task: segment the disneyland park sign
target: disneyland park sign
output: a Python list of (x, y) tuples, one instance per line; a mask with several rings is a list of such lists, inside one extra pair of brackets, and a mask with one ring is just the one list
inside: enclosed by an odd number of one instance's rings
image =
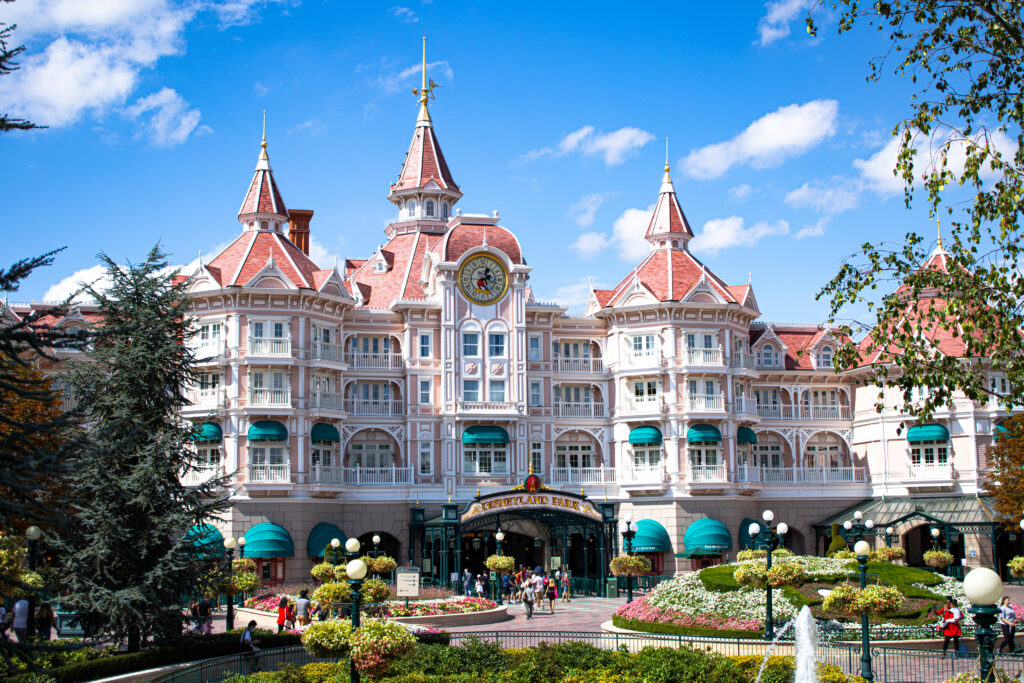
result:
[(527, 492), (501, 495), (485, 500), (473, 502), (470, 506), (461, 516), (460, 521), (464, 523), (483, 515), (498, 513), (505, 511), (512, 512), (523, 510), (542, 510), (571, 513), (590, 518), (597, 521), (602, 521), (602, 514), (591, 501), (550, 493), (543, 493), (538, 491), (533, 493)]

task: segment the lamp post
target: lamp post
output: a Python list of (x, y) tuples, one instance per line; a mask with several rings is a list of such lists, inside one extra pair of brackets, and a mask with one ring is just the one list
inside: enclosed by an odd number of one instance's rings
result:
[(995, 604), (1001, 596), (1003, 587), (1001, 577), (991, 569), (980, 567), (968, 572), (963, 584), (965, 594), (973, 606), (968, 610), (977, 626), (976, 637), (978, 645), (980, 678), (984, 681), (990, 680), (994, 659), (994, 647), (997, 635), (992, 627), (996, 622), (1000, 610)]
[[(504, 533), (499, 527), (495, 535), (496, 545), (496, 554), (500, 556), (502, 555), (502, 543), (505, 537)], [(502, 578), (500, 572), (498, 576), (497, 597), (497, 604), (502, 606), (503, 602), (502, 599), (503, 587), (501, 582)]]
[[(626, 555), (632, 555), (632, 541), (639, 529), (638, 525), (632, 521), (632, 515), (627, 512), (619, 528), (620, 532), (624, 539), (626, 547)], [(627, 572), (627, 603), (632, 603), (632, 576)]]
[[(348, 578), (351, 591), (353, 609), (351, 618), (352, 630), (358, 629), (360, 625), (360, 615), (361, 589), (363, 580), (367, 573), (367, 565), (357, 557), (360, 546), (358, 539), (351, 538), (346, 541), (345, 547), (348, 552), (350, 560), (346, 566), (346, 574)], [(358, 670), (354, 664), (354, 660), (350, 659), (350, 683), (358, 683), (360, 679)]]
[(372, 541), (374, 546), (373, 557), (377, 557), (379, 555), (379, 551), (378, 547), (381, 540), (380, 535), (376, 534), (372, 537)]
[(932, 538), (932, 549), (938, 552), (939, 548), (939, 542), (941, 534), (941, 530), (937, 527), (932, 527), (930, 531)]
[[(239, 552), (239, 556), (240, 560), (244, 560), (244, 549), (246, 542), (246, 538), (243, 536), (237, 539), (237, 544)], [(238, 606), (243, 608), (244, 604), (244, 594), (240, 594), (237, 599), (238, 599)]]
[(339, 538), (333, 538), (330, 543), (331, 547), (332, 555), (332, 564), (337, 567), (338, 561), (338, 556), (340, 552), (341, 543)]
[[(766, 570), (770, 570), (772, 566), (772, 552), (776, 544), (781, 544), (785, 534), (788, 533), (788, 525), (784, 523), (779, 523), (774, 531), (771, 526), (775, 514), (770, 510), (765, 510), (761, 516), (765, 525), (763, 529), (758, 523), (754, 522), (748, 528), (748, 532), (755, 543), (761, 545), (766, 548)], [(771, 585), (766, 583), (766, 614), (764, 640), (773, 641), (775, 636), (773, 623), (772, 592)]]
[(842, 524), (846, 533), (844, 535), (848, 542), (853, 538), (860, 540), (865, 536), (876, 534), (874, 521), (870, 519), (864, 520), (862, 511), (854, 511), (853, 520), (848, 520)]
[(892, 526), (887, 526), (885, 529), (885, 542), (887, 547), (892, 547), (892, 538), (894, 534), (894, 530)]
[[(861, 677), (870, 683), (874, 680), (870, 651), (868, 611), (861, 611)], [(863, 591), (867, 585), (867, 561), (872, 547), (865, 540), (859, 540), (854, 546), (854, 550), (859, 567), (860, 577), (860, 587)]]
[(223, 543), (226, 550), (229, 593), (228, 594), (226, 620), (226, 631), (231, 631), (234, 627), (234, 603), (232, 590), (233, 562), (234, 550), (237, 544), (236, 540), (233, 536), (229, 536)]
[[(27, 542), (29, 570), (34, 572), (37, 567), (37, 560), (38, 542), (42, 535), (42, 532), (39, 527), (33, 525), (27, 528), (25, 532), (25, 537)], [(33, 639), (35, 635), (35, 591), (28, 591), (28, 601), (27, 630), (29, 639)]]

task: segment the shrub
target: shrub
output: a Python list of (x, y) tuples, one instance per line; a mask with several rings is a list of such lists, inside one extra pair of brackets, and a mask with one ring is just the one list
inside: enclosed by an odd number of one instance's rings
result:
[(856, 613), (859, 609), (857, 604), (859, 589), (853, 583), (845, 582), (835, 586), (825, 598), (822, 607), (824, 611), (837, 614), (844, 614), (848, 615)]
[[(767, 555), (766, 549), (746, 549), (738, 552), (737, 557), (737, 561), (746, 561), (758, 559), (765, 559)], [(794, 556), (793, 552), (785, 548), (777, 548), (772, 551), (773, 560), (775, 558), (791, 557)]]
[(373, 559), (373, 572), (377, 574), (389, 574), (395, 570), (398, 566), (397, 560), (387, 555), (381, 555)]
[(943, 569), (953, 562), (954, 559), (951, 553), (944, 550), (931, 550), (924, 553), (923, 559), (928, 566), (939, 569)]
[(313, 600), (322, 605), (333, 605), (337, 603), (351, 602), (351, 588), (347, 582), (333, 581), (324, 584), (317, 588), (312, 597)]
[[(905, 550), (899, 547), (892, 547), (884, 546), (877, 549), (874, 554), (876, 560), (884, 562), (891, 562), (897, 559), (904, 559), (906, 555)], [(1022, 564), (1022, 570), (1024, 570), (1024, 564)]]
[(611, 573), (616, 576), (639, 576), (647, 574), (651, 571), (651, 564), (650, 560), (644, 557), (635, 555), (623, 555), (613, 559), (610, 564)]
[(326, 583), (335, 581), (335, 569), (334, 565), (328, 562), (323, 562), (316, 565), (309, 571), (313, 578), (322, 583)]
[(372, 578), (364, 581), (360, 590), (363, 600), (368, 603), (379, 603), (387, 600), (390, 595), (390, 588), (384, 581), (378, 578)]
[(261, 582), (259, 577), (255, 572), (247, 571), (232, 574), (231, 578), (232, 594), (247, 593), (259, 589)]
[(767, 581), (774, 589), (783, 586), (791, 586), (795, 587), (801, 585), (804, 581), (806, 577), (805, 571), (801, 565), (790, 562), (776, 565), (767, 571)]
[(302, 635), (301, 640), (306, 650), (316, 657), (327, 658), (344, 656), (348, 653), (352, 645), (352, 627), (350, 621), (337, 619), (332, 619), (308, 625)]
[(859, 592), (858, 605), (860, 611), (866, 611), (875, 615), (887, 615), (898, 611), (905, 604), (906, 598), (897, 587), (879, 584), (866, 587)]
[(513, 571), (515, 564), (515, 560), (512, 556), (496, 555), (491, 555), (486, 560), (485, 564), (490, 571), (500, 573), (507, 573)]
[(1024, 556), (1016, 556), (1011, 559), (1007, 565), (1013, 577), (1019, 579), (1024, 578)]
[(856, 554), (853, 550), (843, 549), (837, 551), (832, 554), (832, 557), (839, 559), (856, 559)]
[(415, 638), (402, 624), (369, 618), (351, 635), (351, 658), (360, 672), (372, 677), (380, 676), (390, 668), (395, 660), (411, 651), (417, 642)]
[(737, 584), (744, 586), (749, 586), (762, 587), (768, 582), (768, 573), (765, 565), (758, 562), (751, 562), (739, 566), (733, 573), (733, 577)]

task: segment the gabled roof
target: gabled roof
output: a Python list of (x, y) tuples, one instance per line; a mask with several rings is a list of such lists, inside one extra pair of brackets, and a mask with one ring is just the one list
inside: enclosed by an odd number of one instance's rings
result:
[(686, 239), (693, 237), (693, 233), (679, 204), (670, 175), (668, 163), (666, 165), (662, 183), (657, 203), (650, 221), (645, 237), (649, 239), (657, 235), (668, 234), (684, 235)]
[(823, 325), (803, 324), (767, 324), (753, 326), (750, 331), (750, 341), (751, 347), (768, 339), (779, 342), (785, 354), (784, 369), (791, 370), (816, 370), (812, 356), (814, 348), (826, 337), (834, 339), (837, 344), (844, 344), (851, 338), (841, 335)]
[[(320, 289), (331, 277), (335, 271), (331, 269), (321, 269), (304, 253), (282, 234), (269, 230), (245, 231), (208, 264), (199, 266), (196, 275), (204, 272), (222, 287), (249, 285), (257, 276), (264, 275), (268, 263), (272, 263), (276, 271), (294, 288)], [(343, 283), (338, 281), (344, 296), (348, 295)]]
[(461, 195), (461, 191), (453, 179), (437, 139), (430, 119), (421, 117), (416, 126), (413, 137), (406, 155), (397, 181), (392, 187), (392, 192), (403, 190), (425, 188), (432, 182), (438, 187)]
[(244, 220), (247, 216), (266, 215), (273, 215), (288, 219), (288, 212), (273, 175), (266, 149), (266, 139), (264, 135), (260, 153), (254, 175), (238, 213), (239, 220)]
[(733, 294), (725, 283), (688, 251), (677, 249), (658, 249), (649, 253), (639, 265), (611, 291), (603, 306), (614, 306), (622, 304), (628, 297), (634, 279), (639, 281), (659, 301), (682, 301), (697, 287), (704, 285), (719, 299), (726, 303), (742, 303)]
[(362, 293), (361, 307), (387, 310), (396, 299), (418, 299), (425, 295), (420, 283), (425, 255), (428, 251), (436, 248), (443, 235), (422, 232), (410, 232), (396, 235), (378, 251), (390, 262), (386, 272), (376, 272), (372, 266), (373, 260), (351, 260), (346, 263), (346, 270), (351, 269), (350, 279)]

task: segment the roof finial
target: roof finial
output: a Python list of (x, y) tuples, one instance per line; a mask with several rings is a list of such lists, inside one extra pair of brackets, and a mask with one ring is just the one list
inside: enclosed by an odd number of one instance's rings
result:
[(665, 139), (665, 169), (664, 169), (666, 173), (670, 171), (669, 158), (669, 140), (667, 136)]
[(937, 246), (939, 250), (943, 250), (943, 245), (941, 231), (941, 224), (939, 219), (937, 219), (937, 234), (938, 232)]
[(413, 89), (413, 93), (419, 97), (421, 107), (417, 123), (430, 122), (430, 118), (427, 106), (428, 99), (434, 99), (433, 90), (440, 86), (432, 80), (428, 79), (426, 72), (427, 67), (426, 56), (426, 37), (421, 38), (423, 42), (422, 53), (422, 62), (421, 85), (421, 89)]

